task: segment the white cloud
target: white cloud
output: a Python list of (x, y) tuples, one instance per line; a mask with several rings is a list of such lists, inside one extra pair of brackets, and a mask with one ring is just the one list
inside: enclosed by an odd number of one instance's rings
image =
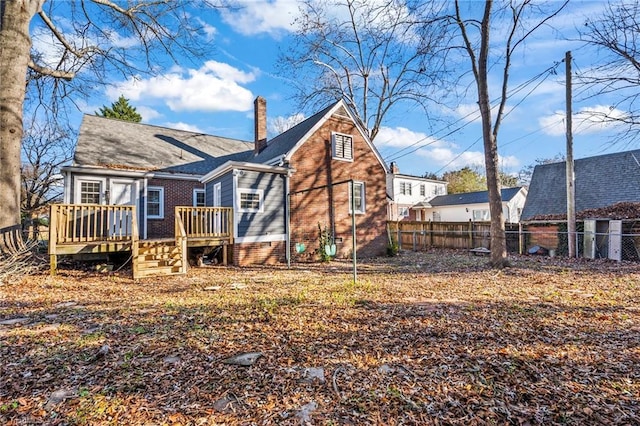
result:
[(389, 128), (391, 127), (381, 127), (374, 141), (376, 146), (380, 148), (386, 147), (401, 148), (412, 146), (443, 146), (445, 142), (438, 140), (423, 133), (413, 131), (403, 127)]
[[(573, 115), (572, 121), (574, 134), (591, 134), (608, 131), (620, 124), (613, 120), (623, 118), (627, 115), (624, 111), (609, 106), (601, 105), (597, 105), (590, 107), (585, 107)], [(563, 111), (556, 111), (555, 113), (540, 118), (539, 123), (545, 133), (552, 136), (560, 136), (566, 133), (565, 122), (566, 113)]]
[(204, 133), (201, 129), (196, 126), (192, 125), (182, 122), (167, 122), (162, 125), (164, 126), (173, 129), (188, 131), (196, 133)]
[(479, 108), (477, 103), (470, 103), (468, 104), (461, 104), (456, 108), (456, 112), (462, 120), (469, 123), (474, 122), (481, 122), (481, 116)]
[(136, 110), (142, 117), (144, 122), (148, 123), (149, 122), (155, 119), (162, 117), (162, 114), (156, 110), (152, 108), (145, 106), (136, 106)]
[(221, 14), (224, 21), (235, 29), (234, 30), (244, 35), (254, 35), (264, 33), (277, 37), (293, 29), (293, 22), (299, 12), (298, 7), (298, 3), (290, 0), (276, 0), (268, 2), (258, 2), (254, 0), (237, 0), (232, 3), (232, 7), (221, 8)]
[(121, 94), (133, 101), (149, 99), (158, 99), (164, 101), (172, 111), (247, 111), (253, 108), (253, 96), (251, 92), (240, 85), (255, 80), (255, 73), (248, 73), (237, 69), (226, 64), (208, 60), (200, 69), (174, 69), (167, 74), (146, 79), (132, 78), (108, 89), (106, 94), (111, 98), (116, 98)]

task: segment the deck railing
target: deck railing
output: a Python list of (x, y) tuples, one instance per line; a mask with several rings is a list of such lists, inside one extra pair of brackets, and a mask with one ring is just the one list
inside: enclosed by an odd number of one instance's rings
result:
[(50, 231), (54, 232), (55, 242), (59, 244), (74, 243), (85, 243), (105, 241), (116, 242), (131, 241), (133, 236), (137, 236), (136, 206), (126, 205), (69, 204), (57, 204), (51, 206), (50, 225)]
[(191, 207), (177, 206), (175, 212), (176, 218), (180, 218), (185, 231), (188, 238), (205, 238), (209, 237), (216, 238), (228, 238), (232, 236), (232, 231), (233, 227), (232, 222), (233, 217), (232, 212), (232, 208), (224, 207)]

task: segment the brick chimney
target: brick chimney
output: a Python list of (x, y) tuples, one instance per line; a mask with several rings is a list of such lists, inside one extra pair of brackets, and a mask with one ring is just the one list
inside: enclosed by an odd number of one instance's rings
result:
[(262, 97), (258, 96), (254, 102), (254, 127), (255, 125), (254, 155), (258, 155), (267, 145), (267, 131), (266, 108), (266, 100)]
[(396, 163), (397, 162), (391, 162), (390, 166), (390, 170), (392, 174), (398, 174), (399, 172), (399, 168)]

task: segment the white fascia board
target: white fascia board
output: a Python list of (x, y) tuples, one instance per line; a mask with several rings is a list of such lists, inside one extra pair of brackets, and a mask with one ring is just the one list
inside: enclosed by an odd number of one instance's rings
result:
[(96, 166), (67, 166), (62, 168), (62, 171), (70, 173), (92, 175), (111, 176), (135, 178), (158, 178), (180, 180), (193, 180), (197, 181), (201, 179), (201, 175), (193, 174), (177, 174), (164, 172), (150, 171), (140, 171), (121, 169), (114, 169)]
[(289, 173), (290, 169), (285, 167), (268, 165), (268, 164), (233, 161), (228, 161), (200, 178), (200, 182), (205, 183), (210, 181), (221, 175), (233, 170), (238, 169), (249, 171), (264, 172), (268, 172), (280, 174), (285, 174)]

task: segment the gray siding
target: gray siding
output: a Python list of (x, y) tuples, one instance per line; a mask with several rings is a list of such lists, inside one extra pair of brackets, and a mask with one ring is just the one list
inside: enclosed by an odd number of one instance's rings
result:
[(233, 172), (228, 173), (223, 175), (216, 179), (206, 183), (205, 186), (205, 204), (208, 206), (213, 206), (213, 196), (214, 184), (221, 182), (221, 207), (233, 207)]
[(259, 189), (263, 191), (264, 200), (263, 198), (264, 211), (257, 213), (237, 213), (236, 217), (238, 220), (238, 237), (257, 236), (263, 236), (271, 234), (283, 234), (286, 232), (285, 215), (285, 176), (281, 174), (269, 173), (262, 173), (251, 171), (244, 171), (242, 175), (238, 177), (238, 188)]

